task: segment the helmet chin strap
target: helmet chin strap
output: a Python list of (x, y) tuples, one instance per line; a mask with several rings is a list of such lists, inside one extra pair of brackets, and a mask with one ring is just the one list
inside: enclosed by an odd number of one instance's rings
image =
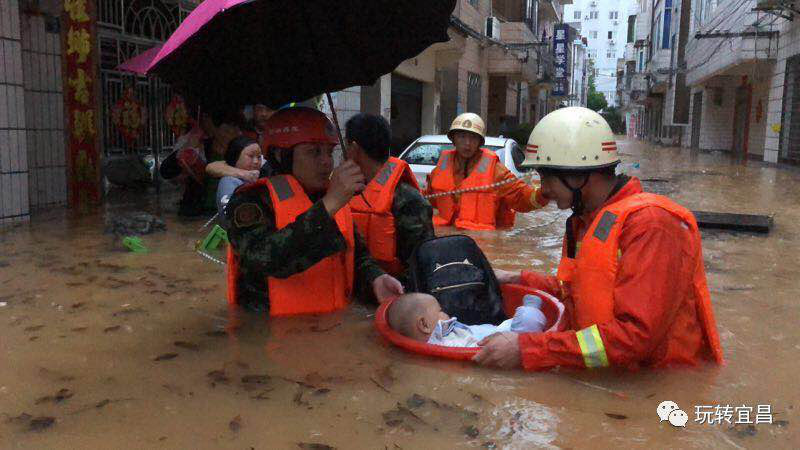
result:
[(582, 194), (582, 189), (588, 182), (589, 178), (589, 174), (585, 174), (585, 177), (582, 184), (576, 188), (572, 187), (567, 181), (564, 175), (559, 174), (558, 177), (562, 184), (570, 190), (572, 194), (572, 203), (571, 207), (574, 216), (579, 216), (583, 214), (585, 210), (585, 205), (583, 201)]

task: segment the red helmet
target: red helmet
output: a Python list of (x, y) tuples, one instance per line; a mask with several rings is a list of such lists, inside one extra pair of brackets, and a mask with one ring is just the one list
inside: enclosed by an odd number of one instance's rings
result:
[(333, 124), (324, 113), (312, 108), (304, 107), (294, 107), (276, 111), (265, 123), (262, 138), (262, 146), (265, 150), (271, 147), (286, 148), (291, 148), (298, 144), (304, 143), (339, 144), (338, 136)]

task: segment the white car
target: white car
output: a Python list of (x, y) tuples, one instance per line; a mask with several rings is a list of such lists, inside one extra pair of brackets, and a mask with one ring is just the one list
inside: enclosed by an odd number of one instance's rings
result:
[[(434, 169), (437, 164), (442, 151), (455, 148), (453, 144), (446, 135), (424, 135), (413, 141), (398, 157), (409, 164), (421, 188), (425, 189), (428, 174)], [(501, 162), (513, 173), (519, 177), (521, 173), (517, 166), (524, 160), (524, 151), (512, 138), (494, 137), (486, 137), (483, 147), (496, 152)]]

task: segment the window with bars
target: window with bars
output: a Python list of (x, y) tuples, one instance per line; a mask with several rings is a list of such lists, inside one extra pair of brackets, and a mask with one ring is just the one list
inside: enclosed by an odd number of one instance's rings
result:
[(599, 15), (598, 11), (590, 11), (589, 15), (589, 19), (598, 19)]
[(590, 31), (589, 34), (591, 39), (596, 39), (598, 35), (598, 32), (596, 31)]
[(574, 19), (578, 20), (581, 19), (581, 11), (574, 11)]
[(481, 115), (481, 106), (482, 84), (480, 75), (468, 71), (467, 86), (467, 112), (472, 112)]
[(610, 11), (609, 14), (609, 19), (612, 20), (617, 20), (618, 18), (618, 12), (616, 11)]

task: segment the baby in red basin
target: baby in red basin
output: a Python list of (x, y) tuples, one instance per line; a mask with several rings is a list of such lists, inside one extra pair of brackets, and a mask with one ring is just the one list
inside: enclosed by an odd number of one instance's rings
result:
[(476, 347), (483, 338), (495, 333), (508, 331), (521, 332), (542, 332), (546, 327), (547, 319), (540, 309), (542, 301), (537, 295), (526, 295), (523, 299), (523, 305), (516, 309), (514, 316), (496, 325), (489, 324), (467, 325), (458, 321), (457, 317), (451, 317), (442, 310), (438, 301), (432, 295), (421, 293), (411, 293), (400, 296), (393, 301), (387, 312), (388, 325), (402, 335), (420, 342), (449, 347)]

